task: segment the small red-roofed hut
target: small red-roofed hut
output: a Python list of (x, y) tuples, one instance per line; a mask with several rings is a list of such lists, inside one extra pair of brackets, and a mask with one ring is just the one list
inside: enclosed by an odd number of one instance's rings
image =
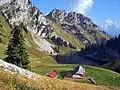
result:
[(51, 72), (46, 76), (48, 76), (52, 78), (57, 78), (58, 76), (56, 72)]

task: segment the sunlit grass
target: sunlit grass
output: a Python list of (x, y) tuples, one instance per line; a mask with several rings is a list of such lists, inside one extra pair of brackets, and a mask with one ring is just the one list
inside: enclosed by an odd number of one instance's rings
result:
[(36, 80), (31, 80), (26, 77), (20, 76), (16, 74), (12, 74), (8, 72), (6, 72), (1, 69), (0, 70), (0, 90), (111, 90), (109, 89), (101, 86), (89, 85), (91, 84), (77, 83), (65, 81), (63, 79), (63, 81), (55, 79), (51, 79), (47, 77), (41, 76), (36, 76)]
[[(83, 67), (85, 68), (86, 72), (86, 76), (89, 77), (93, 77), (96, 81), (98, 85), (101, 85), (115, 87), (119, 87), (120, 89), (120, 74), (113, 72), (113, 71), (101, 68), (100, 68), (89, 66), (84, 65)], [(42, 75), (44, 75), (49, 72), (54, 70), (58, 72), (60, 75), (62, 71), (63, 72), (73, 71), (74, 69), (77, 65), (63, 64), (65, 65), (57, 64), (48, 64), (40, 63), (36, 63), (36, 65), (35, 63), (31, 69), (32, 71)], [(90, 83), (86, 81), (85, 81), (84, 83)], [(60, 76), (61, 80), (62, 79), (64, 78)]]

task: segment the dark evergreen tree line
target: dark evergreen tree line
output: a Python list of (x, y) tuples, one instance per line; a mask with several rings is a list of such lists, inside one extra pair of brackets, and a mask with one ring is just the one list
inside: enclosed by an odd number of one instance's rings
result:
[(103, 52), (103, 53), (109, 49), (109, 50), (113, 51), (117, 51), (118, 54), (120, 54), (120, 35), (118, 36), (116, 36), (107, 41), (104, 41), (100, 43), (87, 45), (83, 50), (82, 48), (80, 53), (88, 54), (92, 54), (96, 52)]

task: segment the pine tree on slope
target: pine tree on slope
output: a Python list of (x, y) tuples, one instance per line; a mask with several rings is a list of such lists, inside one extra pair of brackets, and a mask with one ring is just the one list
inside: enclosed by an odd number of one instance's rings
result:
[(23, 68), (27, 68), (28, 64), (30, 63), (28, 59), (28, 52), (27, 52), (25, 47), (24, 44), (24, 39), (22, 34), (22, 30), (19, 26), (15, 26), (13, 30), (11, 32), (12, 37), (11, 38), (8, 45), (6, 52), (7, 56), (5, 59), (6, 62), (11, 63)]

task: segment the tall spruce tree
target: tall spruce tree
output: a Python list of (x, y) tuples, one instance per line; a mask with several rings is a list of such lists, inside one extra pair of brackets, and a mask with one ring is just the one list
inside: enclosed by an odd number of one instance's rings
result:
[(12, 37), (11, 37), (6, 51), (7, 57), (6, 56), (5, 61), (16, 65), (23, 68), (27, 68), (28, 64), (30, 63), (28, 59), (28, 53), (24, 45), (24, 39), (22, 34), (22, 30), (19, 26), (15, 26), (13, 30), (11, 32)]

